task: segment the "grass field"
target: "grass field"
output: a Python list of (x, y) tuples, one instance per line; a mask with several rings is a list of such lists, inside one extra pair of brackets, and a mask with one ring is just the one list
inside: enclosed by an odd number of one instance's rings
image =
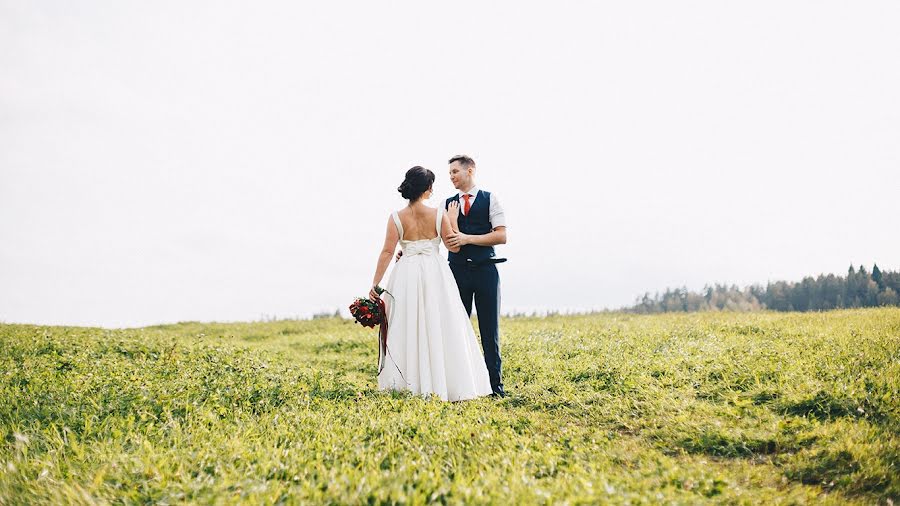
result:
[(0, 504), (209, 503), (571, 503), (832, 503), (889, 504), (900, 499), (900, 308), (813, 313), (716, 313), (642, 316), (611, 314), (503, 320), (502, 341), (508, 398), (450, 403), (375, 390), (375, 332), (341, 319), (238, 324), (190, 323), (124, 330), (0, 324)]

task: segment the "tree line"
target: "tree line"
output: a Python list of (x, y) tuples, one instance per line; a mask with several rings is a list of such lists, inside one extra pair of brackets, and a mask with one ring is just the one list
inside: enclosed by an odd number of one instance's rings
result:
[(835, 309), (886, 306), (900, 306), (900, 272), (881, 271), (876, 263), (870, 272), (862, 265), (857, 269), (850, 265), (846, 277), (832, 274), (806, 277), (798, 282), (778, 281), (769, 283), (765, 286), (756, 284), (741, 288), (736, 285), (715, 284), (705, 286), (702, 292), (695, 292), (682, 288), (669, 288), (663, 293), (650, 294), (646, 293), (636, 299), (635, 304), (624, 311), (643, 314), (669, 312), (715, 311), (719, 310), (748, 311), (767, 309), (778, 311), (818, 311)]

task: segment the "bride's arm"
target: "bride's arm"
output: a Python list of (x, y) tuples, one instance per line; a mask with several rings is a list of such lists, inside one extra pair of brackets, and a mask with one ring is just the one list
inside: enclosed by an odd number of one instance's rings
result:
[(399, 238), (399, 233), (390, 216), (388, 219), (386, 233), (383, 247), (379, 256), (369, 295), (374, 300), (377, 296), (373, 288), (380, 283), (385, 273), (396, 248)]
[(459, 208), (459, 203), (456, 201), (452, 201), (448, 204), (447, 211), (444, 216), (449, 218), (453, 234), (458, 234), (460, 231), (458, 226)]
[[(471, 235), (461, 233), (458, 226), (459, 204), (455, 201), (449, 203), (447, 213), (451, 217), (452, 229), (452, 237), (446, 238), (445, 243), (449, 250), (451, 244), (458, 250), (462, 245), (471, 244), (482, 246), (493, 246), (507, 243), (506, 226), (496, 226), (491, 232), (481, 235)], [(457, 251), (452, 249), (450, 251)]]
[(457, 233), (454, 229), (454, 224), (448, 214), (444, 214), (442, 218), (441, 231), (441, 237), (444, 244), (448, 250), (455, 253), (459, 252), (460, 247), (452, 247), (448, 244), (448, 240), (453, 234)]

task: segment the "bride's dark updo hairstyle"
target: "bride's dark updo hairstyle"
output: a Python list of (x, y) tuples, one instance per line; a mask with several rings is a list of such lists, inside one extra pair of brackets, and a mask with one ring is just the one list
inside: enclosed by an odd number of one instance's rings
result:
[(404, 180), (398, 188), (398, 190), (404, 198), (413, 201), (418, 199), (432, 186), (435, 179), (435, 175), (432, 171), (419, 166), (415, 166), (407, 171)]

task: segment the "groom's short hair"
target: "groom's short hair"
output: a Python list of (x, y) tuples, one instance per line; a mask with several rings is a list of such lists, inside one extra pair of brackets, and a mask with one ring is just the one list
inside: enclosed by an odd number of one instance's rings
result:
[(466, 155), (456, 155), (451, 158), (448, 162), (449, 165), (455, 162), (459, 162), (462, 167), (466, 169), (471, 168), (475, 168), (476, 165), (474, 160), (470, 157)]

